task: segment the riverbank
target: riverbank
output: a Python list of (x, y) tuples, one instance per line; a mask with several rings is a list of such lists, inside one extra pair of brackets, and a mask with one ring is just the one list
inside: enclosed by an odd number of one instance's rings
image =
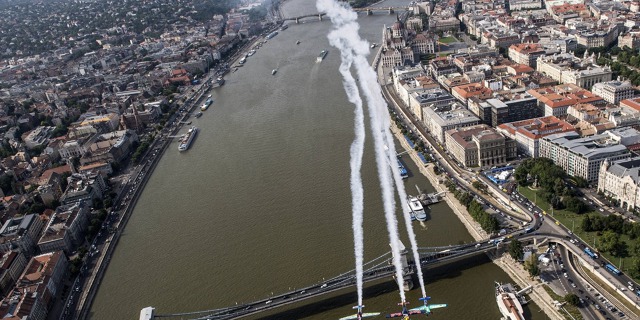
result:
[[(408, 144), (400, 130), (397, 126), (392, 125), (391, 131), (400, 143), (404, 150), (410, 150), (407, 154), (414, 162), (422, 174), (426, 177), (437, 192), (445, 192), (444, 200), (464, 225), (468, 231), (476, 241), (483, 241), (490, 237), (470, 215), (467, 210), (448, 190), (442, 182), (445, 178), (437, 176), (433, 171), (433, 164), (424, 165), (417, 155)], [(539, 282), (531, 279), (521, 263), (520, 264), (504, 253), (500, 256), (490, 256), (492, 262), (500, 268), (511, 277), (515, 284), (522, 288), (532, 285), (533, 289), (529, 296), (547, 315), (553, 319), (566, 319), (555, 307), (552, 303), (553, 299), (543, 288)]]

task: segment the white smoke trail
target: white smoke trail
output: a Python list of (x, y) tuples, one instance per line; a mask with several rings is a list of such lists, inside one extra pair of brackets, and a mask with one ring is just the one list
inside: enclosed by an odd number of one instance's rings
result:
[[(341, 41), (334, 41), (331, 45), (339, 45), (340, 51), (349, 55), (353, 55), (353, 60), (360, 78), (362, 87), (368, 102), (369, 114), (373, 132), (375, 153), (383, 199), (383, 204), (393, 257), (393, 261), (396, 271), (396, 279), (398, 283), (400, 296), (402, 301), (406, 300), (404, 289), (402, 264), (400, 258), (400, 242), (398, 234), (397, 221), (395, 215), (395, 201), (393, 193), (393, 182), (391, 176), (389, 158), (385, 153), (385, 139), (384, 132), (387, 127), (383, 127), (384, 121), (381, 121), (379, 103), (380, 99), (373, 98), (371, 88), (372, 84), (370, 75), (372, 71), (366, 60), (366, 56), (369, 52), (367, 42), (362, 40), (358, 34), (359, 26), (356, 22), (357, 14), (348, 8), (337, 3), (333, 0), (318, 0), (316, 5), (320, 12), (326, 12), (334, 25), (334, 29), (329, 35), (329, 39), (341, 39)], [(378, 84), (374, 73), (373, 84)], [(364, 70), (369, 70), (369, 74)]]
[(389, 129), (391, 124), (387, 108), (374, 70), (370, 68), (367, 60), (363, 57), (355, 60), (355, 66), (358, 71), (363, 87), (363, 92), (367, 98), (369, 105), (373, 107), (372, 116), (375, 117), (379, 124), (385, 145), (389, 146), (386, 151), (395, 184), (397, 188), (398, 194), (402, 202), (401, 206), (405, 223), (411, 246), (412, 255), (416, 264), (416, 270), (423, 297), (426, 296), (426, 292), (422, 270), (417, 249), (417, 243), (407, 204), (405, 203), (407, 196), (396, 162), (396, 155), (393, 137)]
[[(358, 306), (363, 305), (363, 273), (364, 251), (363, 218), (363, 206), (364, 198), (361, 174), (361, 167), (364, 148), (365, 133), (364, 120), (364, 116), (361, 97), (356, 83), (350, 72), (350, 69), (353, 61), (351, 51), (342, 51), (341, 54), (342, 61), (339, 69), (343, 79), (343, 85), (349, 101), (355, 105), (354, 114), (354, 130), (355, 136), (350, 148), (350, 157), (352, 202), (352, 211), (354, 246), (356, 277), (356, 282), (358, 301)], [(340, 38), (330, 38), (330, 43), (337, 48), (345, 48)]]

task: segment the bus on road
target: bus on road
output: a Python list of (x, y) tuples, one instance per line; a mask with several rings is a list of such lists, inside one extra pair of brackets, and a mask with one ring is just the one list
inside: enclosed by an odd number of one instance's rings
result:
[(607, 270), (616, 275), (621, 275), (622, 273), (621, 271), (616, 268), (616, 267), (611, 264), (606, 264), (605, 267)]

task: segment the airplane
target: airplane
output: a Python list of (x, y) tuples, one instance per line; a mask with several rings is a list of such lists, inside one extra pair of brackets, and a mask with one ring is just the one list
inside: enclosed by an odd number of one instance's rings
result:
[(447, 307), (447, 304), (435, 304), (429, 305), (427, 301), (431, 299), (431, 297), (426, 296), (428, 297), (423, 297), (418, 299), (424, 302), (424, 305), (417, 308), (410, 309), (409, 311), (417, 311), (423, 314), (424, 314), (428, 315), (432, 313), (432, 309), (442, 308)]
[(360, 320), (363, 318), (372, 317), (380, 315), (380, 313), (379, 312), (373, 313), (363, 313), (362, 310), (364, 307), (364, 305), (357, 305), (359, 306), (354, 306), (353, 309), (357, 309), (358, 310), (356, 314), (354, 315), (343, 317), (338, 320)]
[(422, 314), (422, 312), (421, 311), (413, 310), (414, 309), (410, 310), (407, 309), (407, 304), (408, 306), (409, 302), (403, 300), (402, 302), (398, 304), (398, 305), (402, 306), (402, 310), (401, 312), (393, 313), (386, 315), (386, 318), (392, 318), (401, 317), (405, 320), (409, 320), (410, 319), (410, 315), (418, 314)]

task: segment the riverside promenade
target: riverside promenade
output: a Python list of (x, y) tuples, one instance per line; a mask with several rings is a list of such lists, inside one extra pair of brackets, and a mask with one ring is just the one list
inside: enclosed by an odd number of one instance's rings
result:
[[(490, 237), (470, 215), (467, 210), (453, 195), (449, 193), (443, 182), (447, 175), (443, 174), (439, 176), (434, 173), (433, 168), (434, 164), (424, 165), (418, 156), (416, 151), (411, 148), (405, 138), (400, 129), (393, 122), (390, 129), (401, 145), (414, 162), (421, 172), (430, 182), (437, 192), (445, 192), (444, 200), (464, 225), (468, 231), (477, 242)], [(515, 261), (509, 256), (504, 254), (498, 257), (490, 256), (493, 262), (510, 276), (515, 283), (522, 288), (532, 285), (532, 293), (528, 296), (552, 319), (565, 319), (565, 317), (554, 304), (552, 298), (544, 289), (538, 280), (532, 279), (524, 268), (522, 264)], [(399, 106), (394, 99), (389, 99), (384, 94), (388, 88), (384, 74), (386, 72), (379, 63), (379, 59), (380, 49), (377, 54), (373, 64), (377, 71), (379, 83), (387, 104), (404, 115), (404, 119), (412, 119), (411, 115), (406, 114), (404, 106)], [(450, 167), (449, 162), (443, 160), (441, 164), (449, 168), (451, 172), (457, 172)], [(422, 136), (421, 130), (416, 130), (418, 135), (420, 135), (423, 141), (429, 141), (426, 137)], [(437, 146), (431, 146), (435, 150)]]

